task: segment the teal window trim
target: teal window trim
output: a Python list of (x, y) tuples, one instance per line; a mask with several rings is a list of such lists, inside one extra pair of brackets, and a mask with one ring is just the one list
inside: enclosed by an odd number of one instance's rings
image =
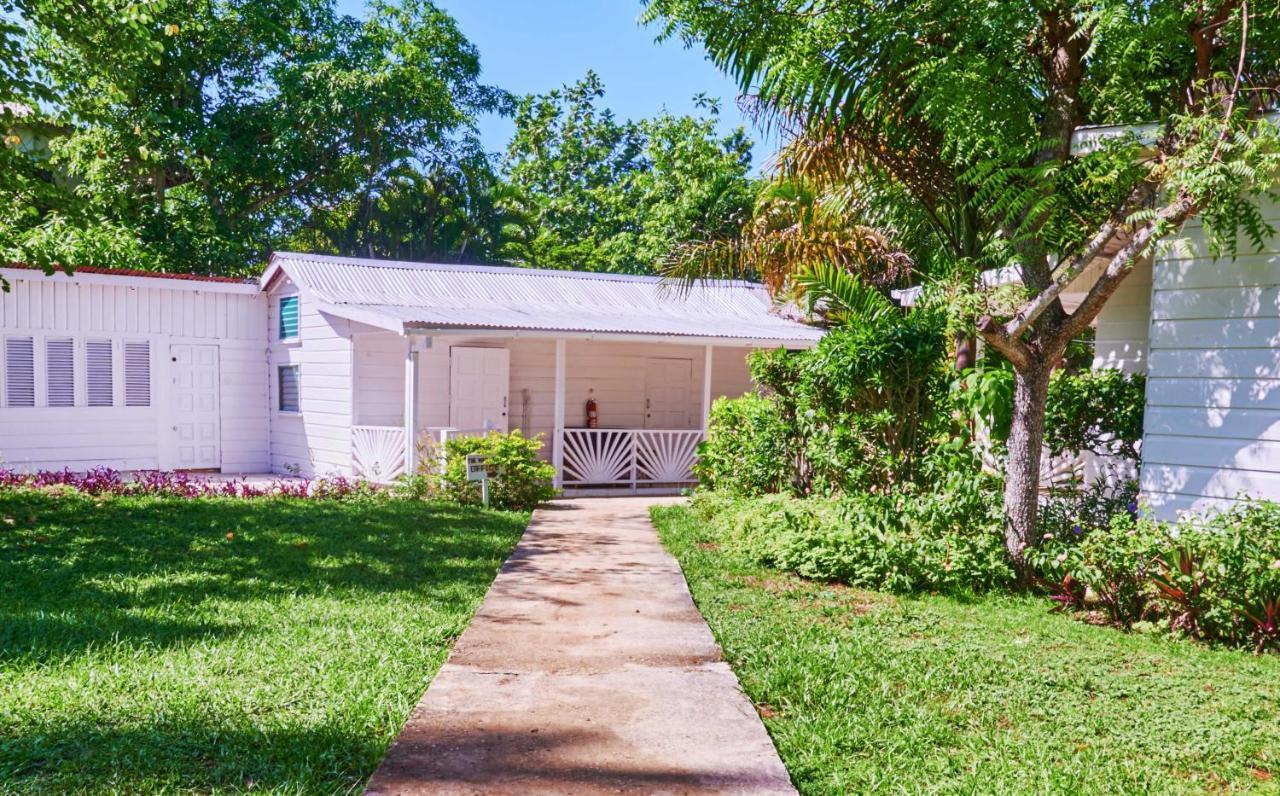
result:
[(299, 335), (300, 321), (300, 303), (299, 296), (282, 296), (279, 301), (279, 339), (284, 340), (298, 339)]

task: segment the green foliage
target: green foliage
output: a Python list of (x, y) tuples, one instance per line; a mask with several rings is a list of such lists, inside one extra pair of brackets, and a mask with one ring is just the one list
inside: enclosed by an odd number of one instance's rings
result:
[(1257, 650), (1280, 646), (1280, 504), (1261, 501), (1243, 501), (1223, 511), (1187, 516), (1175, 523), (1159, 522), (1140, 515), (1132, 499), (1122, 510), (1115, 507), (1128, 494), (1105, 496), (1099, 491), (1092, 500), (1079, 500), (1083, 510), (1074, 513), (1049, 507), (1042, 541), (1029, 557), (1047, 581), (1058, 589), (1057, 599), (1069, 607), (1085, 607), (1094, 600), (1112, 621), (1127, 627), (1143, 618), (1163, 618), (1172, 630), (1233, 645), (1251, 645)]
[(789, 571), (807, 578), (837, 581), (856, 586), (902, 592), (920, 590), (947, 591), (986, 590), (1008, 584), (1012, 575), (1004, 556), (998, 496), (994, 491), (955, 490), (888, 495), (858, 494), (835, 498), (799, 499), (784, 495), (737, 499), (711, 493), (695, 495), (694, 510), (721, 529), (726, 544), (759, 564)]
[[(1046, 405), (1044, 443), (1052, 454), (1091, 452), (1105, 456), (1120, 456), (1133, 460), (1140, 458), (1138, 449), (1143, 433), (1146, 379), (1144, 374), (1128, 374), (1110, 367), (1094, 370), (1056, 370), (1051, 377)], [(969, 369), (953, 382), (951, 392), (956, 408), (975, 421), (987, 440), (1002, 446), (1008, 439), (1013, 415), (1014, 374), (1007, 363), (988, 361), (983, 367)]]
[(915, 310), (880, 323), (851, 325), (833, 330), (812, 351), (788, 355), (795, 362), (785, 368), (777, 357), (757, 359), (752, 371), (757, 381), (777, 394), (785, 417), (793, 418), (807, 470), (804, 479), (820, 492), (846, 491), (870, 488), (886, 489), (915, 477), (921, 460), (946, 418), (941, 411), (945, 394), (945, 339), (940, 315)]
[(516, 109), (516, 133), (505, 154), (504, 169), (513, 192), (510, 202), (517, 203), (536, 231), (520, 251), (509, 252), (514, 259), (535, 266), (617, 272), (653, 272), (677, 242), (708, 234), (717, 234), (739, 222), (753, 195), (747, 176), (751, 147), (741, 128), (724, 137), (716, 133), (716, 107), (704, 102), (708, 117), (661, 115), (638, 122), (617, 120), (609, 110), (598, 107), (605, 90), (597, 75), (590, 71), (582, 81), (542, 95), (525, 96)]
[(748, 394), (736, 399), (722, 398), (716, 400), (711, 408), (706, 439), (699, 446), (694, 472), (702, 488), (749, 496), (786, 492), (792, 488), (796, 472), (797, 451), (792, 427), (783, 416), (777, 398)]
[(496, 509), (531, 510), (556, 495), (553, 483), (555, 472), (553, 466), (537, 457), (542, 445), (541, 434), (528, 439), (518, 430), (508, 433), (494, 432), (478, 437), (460, 437), (449, 440), (446, 445), (446, 459), (441, 497), (465, 505), (478, 505), (482, 500), (480, 484), (467, 480), (466, 456), (473, 453), (483, 455), (491, 472), (496, 475), (489, 480), (490, 505)]
[(946, 395), (944, 320), (940, 314), (921, 310), (906, 314), (871, 303), (862, 321), (836, 328), (811, 350), (796, 352), (781, 350), (755, 352), (749, 360), (753, 378), (769, 395), (722, 402), (709, 420), (708, 438), (698, 472), (705, 486), (746, 495), (785, 491), (826, 494), (872, 490), (886, 491), (920, 479), (926, 454), (941, 444), (950, 423)]
[(798, 272), (793, 279), (797, 291), (801, 293), (811, 316), (820, 315), (830, 322), (839, 325), (860, 325), (877, 326), (890, 323), (899, 310), (884, 294), (853, 273), (829, 263), (817, 263)]
[[(31, 10), (25, 52), (52, 90), (54, 105), (68, 122), (51, 143), (47, 168), (58, 178), (20, 188), (19, 204), (36, 209), (6, 231), (4, 256), (40, 264), (84, 262), (84, 247), (60, 247), (47, 226), (71, 225), (90, 239), (118, 236), (119, 266), (242, 273), (295, 234), (318, 246), (369, 251), (407, 237), (423, 254), (467, 245), (468, 236), (401, 228), (383, 212), (404, 192), (441, 194), (440, 182), (462, 183), (464, 171), (488, 171), (474, 132), (475, 116), (505, 107), (505, 93), (480, 84), (478, 55), (450, 17), (426, 0), (375, 3), (363, 22), (337, 13), (333, 0), (201, 0), (189, 3), (127, 4), (128, 13), (93, 2), (87, 13), (67, 14), (65, 2), (22, 0)], [(447, 227), (468, 210), (415, 201), (403, 213), (430, 212), (427, 227)], [(483, 176), (479, 186), (465, 185), (463, 193), (483, 193)]]
[(1089, 451), (1101, 455), (1117, 455), (1136, 460), (1143, 431), (1146, 380), (1144, 374), (1126, 374), (1116, 369), (1105, 368), (1073, 374), (1062, 371), (1056, 372), (1050, 382), (1045, 419), (1045, 444), (1052, 454)]
[(1234, 644), (1251, 644), (1255, 650), (1280, 649), (1280, 503), (1246, 500), (1225, 511), (1187, 519), (1167, 531), (1169, 539), (1159, 563), (1161, 570), (1153, 580), (1158, 594), (1169, 606), (1172, 626), (1193, 634)]
[(1154, 596), (1149, 579), (1156, 571), (1156, 560), (1166, 541), (1160, 524), (1123, 512), (1112, 517), (1109, 523), (1073, 539), (1065, 536), (1053, 536), (1043, 540), (1035, 553), (1029, 553), (1028, 559), (1055, 582), (1062, 583), (1068, 576), (1091, 593), (1110, 620), (1126, 628), (1147, 617)]

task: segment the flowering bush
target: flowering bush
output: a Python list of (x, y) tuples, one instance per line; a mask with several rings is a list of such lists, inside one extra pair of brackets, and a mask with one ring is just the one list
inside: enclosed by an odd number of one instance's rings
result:
[(1242, 501), (1224, 511), (1188, 516), (1173, 524), (1142, 517), (1133, 502), (1114, 512), (1107, 524), (1098, 523), (1098, 515), (1048, 512), (1048, 516), (1075, 517), (1049, 525), (1039, 546), (1028, 554), (1059, 602), (1068, 607), (1084, 607), (1087, 601), (1096, 603), (1114, 622), (1128, 627), (1141, 618), (1163, 618), (1171, 630), (1201, 638), (1236, 645), (1250, 644), (1257, 650), (1280, 647), (1280, 504), (1263, 501)]
[(252, 484), (245, 480), (214, 480), (179, 471), (139, 471), (129, 476), (112, 468), (100, 467), (82, 472), (69, 470), (24, 472), (0, 468), (0, 488), (27, 488), (34, 489), (65, 488), (91, 495), (142, 495), (187, 498), (216, 497), (242, 498), (285, 497), (340, 500), (367, 497), (379, 494), (381, 490), (368, 482), (343, 476), (336, 476), (311, 480), (277, 479), (264, 484)]
[(1113, 516), (1107, 525), (1086, 529), (1078, 525), (1062, 536), (1046, 535), (1039, 547), (1028, 556), (1050, 582), (1059, 583), (1070, 592), (1055, 595), (1063, 603), (1078, 596), (1081, 605), (1085, 596), (1077, 591), (1080, 587), (1093, 596), (1112, 621), (1127, 628), (1147, 616), (1154, 594), (1151, 582), (1160, 554), (1167, 546), (1168, 537), (1163, 524), (1124, 512)]

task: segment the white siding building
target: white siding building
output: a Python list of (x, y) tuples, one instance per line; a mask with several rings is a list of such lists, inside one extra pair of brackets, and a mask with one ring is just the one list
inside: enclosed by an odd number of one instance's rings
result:
[[(0, 270), (13, 287), (0, 297), (0, 465), (22, 469), (107, 466), (123, 469), (180, 468), (234, 473), (341, 474), (388, 480), (412, 467), (432, 441), (499, 428), (544, 435), (546, 454), (566, 488), (671, 488), (691, 483), (690, 467), (711, 400), (751, 389), (745, 358), (754, 347), (811, 347), (821, 332), (770, 313), (770, 301), (757, 285), (718, 281), (680, 290), (653, 278), (507, 268), (392, 262), (283, 253), (276, 255), (260, 280), (244, 281), (81, 269), (72, 277), (26, 269)], [(598, 407), (598, 428), (585, 428), (588, 398)]]
[[(1124, 345), (1138, 363), (1144, 359), (1148, 377), (1141, 480), (1143, 494), (1160, 515), (1171, 517), (1182, 511), (1219, 506), (1244, 494), (1280, 501), (1280, 239), (1273, 239), (1260, 254), (1242, 242), (1239, 257), (1216, 259), (1209, 254), (1201, 224), (1189, 224), (1183, 236), (1156, 258), (1150, 274), (1132, 274), (1125, 301), (1107, 306), (1099, 322), (1099, 364), (1128, 363), (1117, 350)], [(1269, 202), (1265, 214), (1272, 225), (1280, 224), (1280, 206)]]
[(266, 302), (255, 283), (233, 280), (197, 279), (83, 269), (73, 278), (25, 269), (0, 269), (11, 288), (0, 299), (0, 466), (26, 469), (107, 466), (123, 469), (220, 468), (235, 472), (262, 471), (268, 463), (266, 390), (261, 363), (266, 342)]

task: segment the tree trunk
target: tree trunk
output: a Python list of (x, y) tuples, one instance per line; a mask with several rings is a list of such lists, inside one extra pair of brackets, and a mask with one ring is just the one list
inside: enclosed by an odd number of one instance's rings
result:
[(955, 336), (956, 352), (954, 366), (956, 371), (962, 371), (974, 367), (976, 363), (976, 338), (968, 332), (958, 332)]
[(1005, 531), (1006, 545), (1021, 583), (1030, 584), (1031, 576), (1024, 552), (1034, 541), (1038, 509), (1040, 472), (1044, 432), (1044, 418), (1051, 367), (1047, 362), (1033, 361), (1028, 368), (1015, 371), (1014, 409), (1009, 440), (1004, 502), (1006, 521)]

